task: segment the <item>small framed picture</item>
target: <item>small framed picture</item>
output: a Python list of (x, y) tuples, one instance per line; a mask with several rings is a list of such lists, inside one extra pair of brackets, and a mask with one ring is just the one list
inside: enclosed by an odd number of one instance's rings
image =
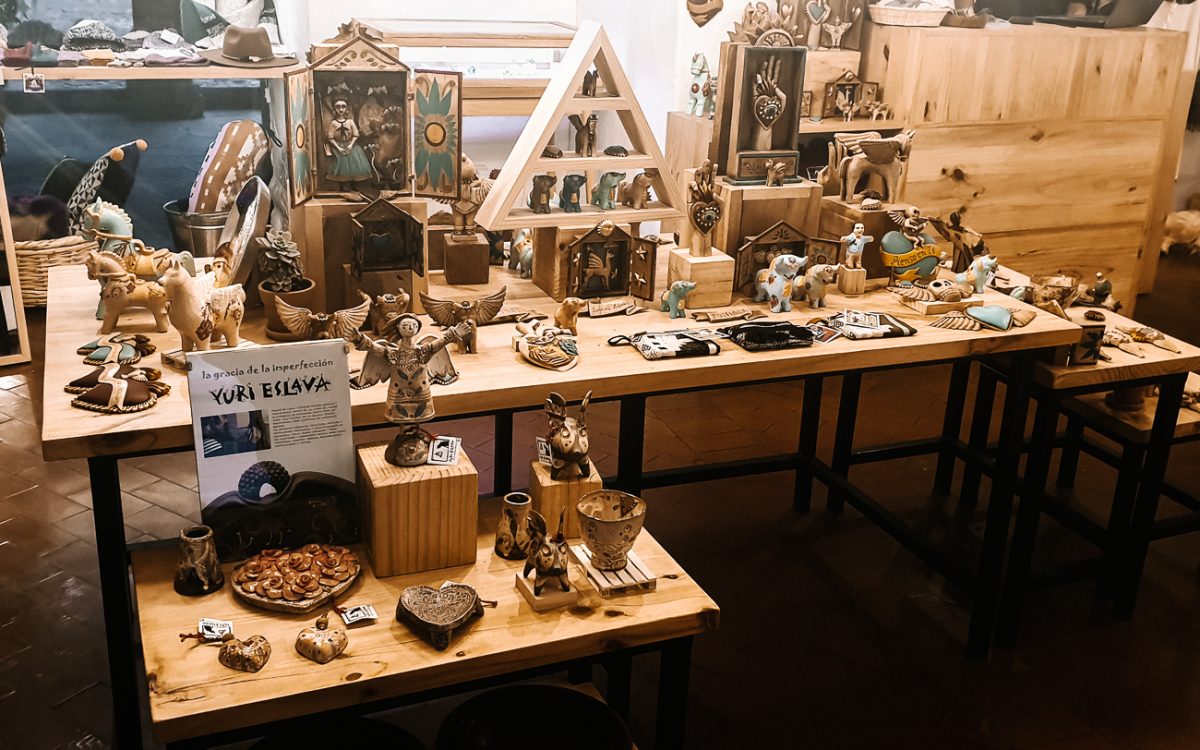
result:
[(22, 75), (23, 88), (23, 92), (29, 94), (41, 94), (45, 93), (45, 78), (43, 74), (39, 73), (26, 73)]
[(803, 118), (810, 117), (811, 113), (813, 97), (813, 91), (807, 90), (802, 93), (800, 116)]

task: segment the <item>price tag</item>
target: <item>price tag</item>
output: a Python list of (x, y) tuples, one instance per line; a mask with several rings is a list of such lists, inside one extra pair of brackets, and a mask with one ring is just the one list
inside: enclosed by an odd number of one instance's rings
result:
[(353, 625), (372, 622), (378, 619), (377, 613), (374, 607), (368, 603), (363, 605), (355, 605), (341, 610), (340, 615), (344, 622), (348, 627)]
[(233, 631), (233, 625), (232, 621), (225, 621), (209, 618), (199, 618), (198, 631), (205, 642), (219, 642), (223, 640), (226, 635), (231, 635)]
[(451, 466), (458, 464), (458, 458), (461, 447), (461, 438), (457, 437), (438, 436), (431, 441), (427, 463), (433, 465)]
[(548, 440), (543, 437), (537, 437), (536, 440), (537, 453), (539, 462), (547, 467), (552, 466), (552, 458), (550, 445)]
[(22, 75), (23, 87), (23, 92), (29, 94), (44, 94), (46, 90), (44, 75), (39, 73), (26, 73)]

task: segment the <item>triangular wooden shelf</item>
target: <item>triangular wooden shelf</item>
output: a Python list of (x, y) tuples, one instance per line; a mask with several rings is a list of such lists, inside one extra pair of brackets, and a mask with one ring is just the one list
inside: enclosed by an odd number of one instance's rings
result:
[[(478, 224), (492, 231), (530, 227), (588, 228), (605, 219), (618, 223), (634, 223), (682, 218), (684, 201), (680, 188), (670, 179), (667, 163), (602, 26), (590, 20), (581, 24), (572, 42), (505, 163), (476, 218)], [(610, 171), (627, 172), (627, 179), (645, 169), (656, 169), (659, 177), (652, 184), (655, 200), (642, 210), (621, 206), (607, 211), (591, 207), (589, 195), (582, 195), (583, 211), (576, 213), (563, 212), (554, 201), (550, 214), (535, 214), (526, 205), (528, 187), (534, 174), (554, 173), (560, 178), (556, 189), (561, 187), (563, 174), (587, 173), (590, 186), (598, 174)], [(542, 153), (567, 115), (591, 111), (615, 111), (632, 145), (626, 158), (601, 155), (594, 157), (565, 156), (558, 159), (542, 158)], [(596, 97), (585, 97), (580, 94), (584, 75), (594, 67), (599, 75), (601, 91)]]

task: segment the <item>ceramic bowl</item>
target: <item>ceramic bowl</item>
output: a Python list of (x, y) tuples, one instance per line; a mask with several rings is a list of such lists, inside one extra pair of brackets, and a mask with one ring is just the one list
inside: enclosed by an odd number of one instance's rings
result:
[(643, 526), (646, 510), (646, 501), (633, 495), (616, 490), (603, 489), (588, 492), (581, 498), (576, 507), (582, 536), (593, 556), (592, 563), (596, 569), (612, 571), (624, 569), (627, 564), (627, 556)]

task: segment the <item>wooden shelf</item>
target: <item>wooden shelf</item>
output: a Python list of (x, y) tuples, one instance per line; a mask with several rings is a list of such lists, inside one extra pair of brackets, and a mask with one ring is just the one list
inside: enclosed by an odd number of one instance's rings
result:
[(823, 118), (820, 122), (813, 122), (807, 118), (801, 121), (799, 128), (800, 134), (817, 134), (847, 132), (861, 132), (877, 130), (894, 130), (903, 128), (903, 123), (895, 119), (870, 121), (869, 119), (856, 119), (847, 123), (839, 117)]
[(586, 97), (578, 95), (573, 99), (573, 103), (579, 107), (580, 111), (611, 111), (628, 110), (630, 106), (629, 100), (624, 97), (599, 95), (594, 97)]
[(656, 166), (654, 158), (648, 155), (631, 153), (628, 157), (612, 157), (608, 156), (592, 157), (565, 156), (557, 159), (543, 158), (539, 159), (538, 164), (540, 168), (546, 171), (564, 172), (579, 171), (610, 171), (627, 172), (631, 170), (652, 168)]
[(561, 49), (569, 46), (575, 35), (575, 27), (565, 23), (548, 21), (497, 21), (430, 19), (368, 19), (361, 19), (365, 25), (379, 31), (386, 42), (404, 47), (494, 48), (514, 48), (527, 49), (536, 48)]
[(23, 74), (34, 72), (44, 75), (46, 80), (113, 81), (138, 80), (257, 80), (280, 79), (287, 72), (304, 69), (304, 65), (270, 68), (250, 69), (217, 65), (195, 66), (157, 66), (122, 68), (107, 66), (65, 67), (20, 67), (3, 67), (3, 81), (21, 81)]
[(579, 213), (567, 213), (557, 208), (553, 208), (550, 214), (538, 214), (527, 208), (515, 208), (509, 215), (510, 220), (523, 227), (535, 228), (548, 227), (571, 228), (590, 228), (606, 219), (618, 224), (637, 222), (659, 221), (679, 218), (682, 213), (659, 202), (652, 202), (646, 209), (637, 210), (622, 206), (612, 210), (602, 210), (589, 205), (584, 205)]

